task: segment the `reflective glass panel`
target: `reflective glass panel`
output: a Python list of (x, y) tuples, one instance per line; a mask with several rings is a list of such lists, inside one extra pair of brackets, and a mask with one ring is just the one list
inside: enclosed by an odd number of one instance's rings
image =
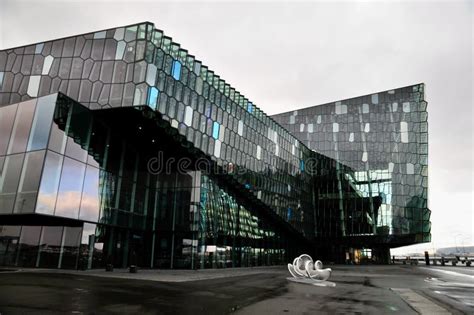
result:
[(99, 214), (100, 200), (100, 184), (99, 169), (91, 166), (87, 166), (84, 182), (80, 208), (80, 214), (79, 218), (88, 221), (97, 222)]
[(56, 202), (56, 199), (59, 185), (61, 172), (62, 168), (63, 156), (58, 154), (48, 150), (46, 157), (43, 174), (46, 176), (42, 176), (41, 181), (38, 197), (36, 208), (36, 213), (53, 214)]
[(31, 97), (36, 97), (38, 94), (39, 85), (41, 77), (42, 76), (31, 76), (29, 80), (29, 83), (28, 87), (27, 92)]
[(150, 86), (154, 86), (155, 84), (157, 71), (157, 67), (153, 64), (148, 64), (147, 67), (146, 79), (146, 83), (150, 85)]
[(41, 174), (45, 150), (35, 151), (26, 154), (20, 179), (14, 212), (17, 213), (30, 213), (34, 212), (36, 200)]
[(41, 234), (39, 254), (38, 267), (47, 268), (57, 268), (60, 254), (61, 248), (60, 249), (62, 239), (63, 227), (61, 226), (44, 226)]
[(21, 230), (20, 243), (20, 250), (18, 255), (17, 264), (21, 266), (28, 267), (35, 267), (36, 265), (38, 254), (38, 246), (40, 238), (41, 226), (23, 226)]
[(8, 145), (11, 137), (12, 128), (15, 120), (15, 116), (17, 109), (17, 104), (11, 105), (0, 108), (0, 155), (5, 155), (7, 150)]
[(77, 256), (79, 252), (79, 246), (81, 239), (82, 227), (69, 227), (65, 226), (63, 234), (64, 233), (63, 237), (64, 241), (61, 250), (62, 254), (61, 259), (61, 263), (60, 268), (73, 269), (77, 269)]
[(49, 96), (40, 98), (38, 100), (34, 117), (32, 127), (30, 133), (29, 140), (27, 148), (28, 151), (46, 148), (47, 144), (56, 103), (56, 95), (53, 94)]
[(27, 144), (32, 122), (33, 116), (35, 111), (35, 107), (36, 99), (35, 99), (19, 104), (17, 114), (15, 120), (9, 145), (7, 153), (9, 154), (14, 153), (25, 152)]
[(17, 154), (15, 155), (11, 155), (6, 157), (3, 166), (0, 170), (0, 213), (12, 213), (16, 194), (20, 177), (23, 162), (24, 154)]
[(50, 55), (49, 55), (45, 57), (42, 71), (42, 75), (48, 75), (52, 65), (54, 58)]
[(20, 235), (21, 230), (21, 226), (0, 226), (0, 263), (4, 266), (8, 266), (15, 265), (16, 257), (17, 259), (18, 242)]
[(191, 126), (192, 124), (193, 115), (193, 111), (192, 107), (188, 106), (187, 106), (185, 110), (185, 113), (184, 122), (187, 126)]
[(85, 170), (85, 164), (66, 157), (65, 157), (61, 176), (56, 207), (55, 215), (73, 218), (78, 218), (82, 187)]
[(249, 102), (247, 105), (247, 111), (250, 113), (254, 112), (253, 111), (253, 104)]
[(218, 122), (214, 122), (213, 124), (213, 128), (212, 135), (214, 139), (218, 139), (219, 137), (219, 132), (220, 126)]
[(159, 90), (155, 87), (149, 87), (148, 99), (147, 103), (152, 109), (156, 110), (157, 102), (159, 94)]
[(181, 63), (179, 61), (175, 60), (176, 61), (173, 61), (172, 71), (172, 75), (175, 80), (180, 80), (181, 72)]

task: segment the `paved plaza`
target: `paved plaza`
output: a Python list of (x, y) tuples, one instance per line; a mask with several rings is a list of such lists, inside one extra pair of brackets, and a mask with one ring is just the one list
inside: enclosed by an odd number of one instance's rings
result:
[(474, 312), (474, 268), (462, 267), (395, 266), (331, 266), (334, 271), (330, 280), (337, 284), (334, 288), (314, 286), (290, 282), (286, 279), (289, 275), (285, 267), (220, 269), (216, 270), (141, 270), (136, 274), (131, 274), (124, 270), (116, 270), (112, 273), (100, 270), (78, 271), (27, 269), (0, 271), (0, 314), (40, 313), (45, 314), (70, 313), (74, 314), (109, 313), (172, 314), (278, 314), (282, 313), (305, 314), (323, 313), (372, 314), (400, 313), (407, 314), (468, 314)]

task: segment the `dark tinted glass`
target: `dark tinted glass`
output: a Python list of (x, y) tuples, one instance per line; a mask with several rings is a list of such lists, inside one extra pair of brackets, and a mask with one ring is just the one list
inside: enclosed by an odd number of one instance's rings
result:
[(38, 247), (40, 236), (41, 226), (23, 226), (21, 231), (20, 244), (19, 246), (20, 248), (18, 256), (17, 264), (22, 266), (29, 267), (35, 267), (37, 262), (38, 254)]
[(57, 268), (61, 251), (61, 244), (63, 229), (63, 227), (49, 226), (44, 226), (42, 232), (40, 243), (39, 257), (38, 259), (39, 267), (46, 268)]

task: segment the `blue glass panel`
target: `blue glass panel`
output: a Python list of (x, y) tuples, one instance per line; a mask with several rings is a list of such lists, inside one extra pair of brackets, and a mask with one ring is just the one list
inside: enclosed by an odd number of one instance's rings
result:
[(303, 171), (304, 171), (305, 167), (304, 162), (304, 160), (300, 160), (300, 170)]
[(220, 126), (218, 122), (214, 122), (213, 125), (213, 131), (212, 135), (214, 139), (218, 139), (219, 135), (219, 132)]
[(152, 108), (155, 110), (156, 110), (157, 102), (159, 94), (159, 90), (155, 87), (149, 87), (148, 97), (147, 104)]
[(247, 107), (248, 112), (251, 113), (253, 112), (253, 104), (250, 102), (248, 102)]
[(35, 48), (35, 54), (41, 54), (43, 50), (44, 44), (45, 43), (39, 43), (41, 44), (37, 44)]
[(292, 210), (290, 206), (287, 210), (287, 216), (288, 220), (291, 218)]
[(175, 60), (176, 61), (173, 61), (172, 71), (172, 75), (175, 80), (179, 80), (180, 79), (181, 69), (181, 63), (179, 61)]

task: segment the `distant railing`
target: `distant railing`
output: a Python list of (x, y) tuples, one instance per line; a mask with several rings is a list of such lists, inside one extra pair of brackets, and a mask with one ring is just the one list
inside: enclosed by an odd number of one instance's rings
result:
[(418, 265), (419, 263), (427, 265), (440, 265), (442, 266), (447, 265), (456, 266), (458, 265), (463, 266), (470, 267), (474, 260), (474, 255), (456, 255), (438, 256), (440, 255), (432, 256), (392, 256), (392, 263), (395, 264), (414, 265)]

